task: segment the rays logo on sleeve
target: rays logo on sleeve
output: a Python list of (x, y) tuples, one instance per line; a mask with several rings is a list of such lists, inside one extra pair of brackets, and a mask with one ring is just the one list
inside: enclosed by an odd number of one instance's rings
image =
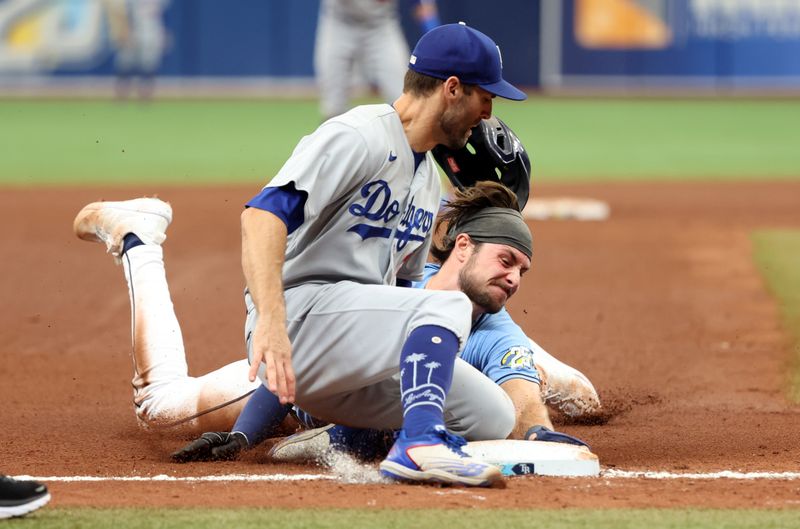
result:
[(535, 368), (534, 363), (534, 354), (532, 350), (526, 347), (518, 346), (509, 349), (502, 357), (500, 363), (502, 366), (514, 369), (531, 369)]
[[(373, 223), (356, 223), (346, 231), (356, 233), (364, 240), (376, 237), (389, 239), (393, 229), (386, 226), (400, 214), (400, 203), (392, 198), (392, 191), (387, 182), (382, 179), (366, 183), (360, 190), (360, 195), (367, 200), (349, 205), (348, 212), (355, 217), (371, 221)], [(415, 206), (413, 198), (402, 214), (396, 236), (397, 244), (397, 251), (401, 250), (410, 242), (422, 242), (433, 227), (434, 213)]]

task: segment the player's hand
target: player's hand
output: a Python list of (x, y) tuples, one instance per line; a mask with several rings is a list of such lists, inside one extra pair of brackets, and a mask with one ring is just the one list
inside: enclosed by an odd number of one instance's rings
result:
[(279, 398), (282, 404), (293, 403), (295, 398), (295, 386), (296, 380), (292, 365), (292, 353), (291, 344), (283, 321), (277, 322), (273, 319), (260, 317), (253, 332), (252, 341), (252, 356), (249, 377), (250, 381), (254, 381), (261, 363), (265, 364), (267, 383), (268, 389)]
[(171, 455), (171, 459), (175, 462), (182, 463), (197, 461), (216, 461), (237, 459), (241, 451), (248, 447), (247, 437), (240, 432), (206, 432), (199, 438), (191, 442)]
[(589, 445), (583, 441), (573, 436), (552, 430), (544, 426), (534, 426), (527, 431), (526, 440), (535, 440), (571, 444), (584, 447), (589, 448)]

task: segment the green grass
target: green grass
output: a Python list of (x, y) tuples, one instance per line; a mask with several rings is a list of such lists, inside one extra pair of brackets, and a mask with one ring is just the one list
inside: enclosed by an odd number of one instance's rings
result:
[(800, 177), (800, 101), (734, 100), (606, 100), (535, 99), (522, 106), (500, 100), (494, 111), (515, 130), (532, 153), (535, 180), (540, 174), (542, 181), (598, 181), (644, 179), (675, 180), (698, 179), (749, 179)]
[(149, 104), (132, 103), (69, 101), (0, 101), (0, 141), (3, 151), (0, 161), (0, 183), (27, 184), (164, 182), (193, 184), (235, 182), (260, 182), (275, 172), (290, 154), (300, 137), (312, 131), (318, 123), (315, 105), (307, 101), (259, 101), (201, 102), (159, 101)]
[(710, 529), (763, 529), (800, 527), (800, 518), (795, 510), (674, 510), (670, 509), (626, 510), (582, 510), (574, 509), (552, 510), (468, 510), (464, 511), (442, 510), (354, 510), (214, 509), (45, 509), (26, 518), (7, 521), (3, 524), (4, 529), (21, 528), (32, 529), (67, 528), (86, 529), (112, 527), (116, 529), (141, 528), (155, 529), (178, 528), (223, 528), (252, 529), (289, 528), (294, 529), (317, 528), (345, 529), (406, 528), (482, 528), (503, 529), (515, 527), (541, 527), (549, 529), (622, 529), (646, 527), (650, 529), (670, 528), (679, 529), (697, 528)]
[(779, 302), (783, 322), (785, 327), (792, 335), (794, 342), (794, 354), (791, 360), (791, 368), (789, 378), (789, 396), (795, 403), (800, 403), (800, 231), (792, 230), (767, 230), (755, 232), (753, 237), (755, 259), (767, 283), (769, 289)]
[[(264, 182), (278, 170), (301, 137), (314, 129), (319, 120), (316, 100), (266, 100), (200, 101), (159, 100), (149, 104), (104, 101), (0, 100), (0, 183), (19, 185), (64, 184), (119, 184), (137, 182), (193, 183)], [(714, 179), (771, 179), (800, 178), (800, 100), (606, 100), (533, 98), (521, 104), (496, 99), (495, 112), (514, 128), (532, 155), (536, 182), (567, 182), (645, 179), (667, 180)]]

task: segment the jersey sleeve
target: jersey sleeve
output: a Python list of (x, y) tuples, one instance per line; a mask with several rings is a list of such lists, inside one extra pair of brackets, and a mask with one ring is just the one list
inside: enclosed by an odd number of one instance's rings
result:
[(378, 167), (370, 167), (369, 150), (362, 135), (351, 126), (337, 122), (326, 122), (310, 135), (303, 138), (275, 177), (265, 187), (281, 187), (293, 182), (295, 190), (307, 193), (304, 211), (304, 218), (309, 219), (317, 216), (323, 208), (338, 201), (341, 197), (352, 193), (353, 189), (371, 172), (375, 171)]
[(303, 212), (308, 193), (294, 189), (294, 184), (292, 182), (281, 187), (276, 187), (268, 186), (262, 189), (261, 192), (245, 204), (246, 207), (252, 207), (270, 212), (277, 216), (286, 224), (288, 233), (291, 233), (304, 222)]
[(541, 383), (539, 374), (534, 364), (534, 353), (530, 346), (530, 340), (510, 316), (505, 309), (495, 314), (487, 315), (473, 328), (462, 353), (462, 358), (479, 370), (498, 385), (513, 379), (523, 379), (539, 384)]

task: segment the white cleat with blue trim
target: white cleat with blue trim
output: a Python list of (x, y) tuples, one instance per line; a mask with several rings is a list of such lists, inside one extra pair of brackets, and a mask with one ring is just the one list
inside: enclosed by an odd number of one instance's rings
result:
[(381, 474), (394, 480), (482, 487), (501, 487), (505, 485), (501, 471), (495, 466), (471, 457), (461, 450), (466, 443), (462, 437), (451, 434), (442, 425), (437, 425), (422, 435), (411, 438), (406, 437), (405, 431), (401, 431), (387, 457), (380, 465)]

